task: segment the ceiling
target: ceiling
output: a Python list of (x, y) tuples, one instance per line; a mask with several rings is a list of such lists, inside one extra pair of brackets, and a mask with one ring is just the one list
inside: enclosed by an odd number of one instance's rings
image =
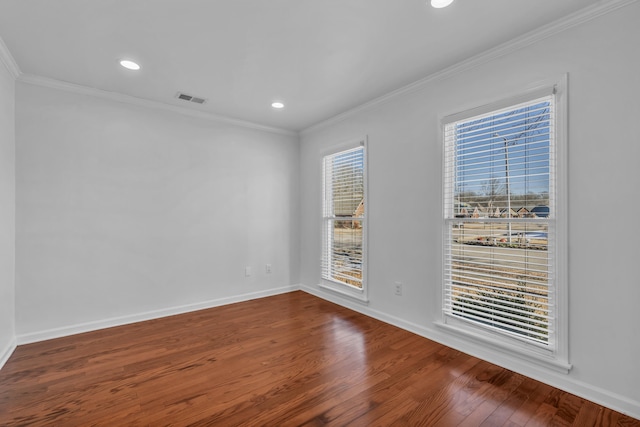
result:
[[(606, 0), (457, 0), (446, 9), (434, 9), (423, 0), (33, 0), (0, 0), (0, 35), (23, 73), (35, 75), (283, 129), (298, 131), (336, 115), (586, 7)], [(143, 68), (136, 72), (123, 69), (118, 62), (123, 58), (136, 60)], [(178, 92), (208, 99), (203, 106), (175, 98)], [(270, 106), (274, 100), (281, 100), (286, 107), (277, 111)]]

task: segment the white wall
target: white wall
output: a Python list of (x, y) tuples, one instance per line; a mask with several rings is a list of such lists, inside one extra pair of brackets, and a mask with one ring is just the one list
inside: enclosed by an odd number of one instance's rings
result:
[[(635, 3), (501, 57), (421, 85), (419, 89), (357, 111), (341, 120), (303, 132), (301, 151), (301, 283), (309, 291), (419, 333), (640, 418), (640, 326), (639, 221), (640, 145), (637, 128), (640, 112), (640, 58), (637, 54), (640, 37), (640, 3)], [(568, 375), (548, 371), (491, 349), (466, 343), (433, 326), (440, 317), (438, 295), (442, 280), (441, 255), (441, 184), (442, 159), (438, 131), (440, 117), (518, 93), (535, 83), (569, 72), (569, 224), (570, 360), (574, 367)], [(329, 145), (364, 135), (369, 135), (369, 306), (364, 306), (319, 289), (321, 187), (320, 152)], [(403, 297), (393, 295), (393, 281), (404, 282)]]
[[(303, 135), (299, 150), (296, 137), (259, 131), (24, 83), (17, 83), (15, 170), (14, 165), (13, 79), (0, 66), (0, 351), (10, 347), (16, 333), (23, 342), (290, 289), (291, 284), (302, 283), (305, 289), (640, 418), (640, 327), (640, 282), (636, 269), (640, 228), (633, 218), (637, 211), (640, 147), (634, 125), (640, 116), (640, 60), (636, 54), (640, 5), (637, 1), (623, 9), (568, 30), (513, 53), (421, 86), (416, 90), (357, 113), (340, 122)], [(437, 296), (441, 281), (441, 157), (437, 118), (518, 92), (537, 81), (556, 77), (569, 72), (569, 194), (570, 360), (574, 367), (568, 376), (550, 372), (489, 349), (466, 343), (432, 327), (439, 316)], [(320, 275), (320, 152), (330, 145), (367, 135), (369, 139), (369, 306), (365, 306), (325, 293), (317, 287)], [(404, 282), (403, 297), (393, 296), (392, 282)], [(254, 276), (244, 277), (244, 265), (254, 266)], [(264, 274), (264, 263), (273, 264), (273, 274)], [(16, 301), (14, 326), (14, 255)]]
[[(16, 331), (21, 343), (122, 323), (289, 290), (297, 280), (298, 250), (296, 233), (298, 213), (298, 136), (261, 131), (18, 81), (16, 89), (16, 179), (17, 195), (16, 248)], [(253, 276), (245, 277), (245, 266), (253, 266)], [(272, 274), (265, 274), (265, 263), (272, 264)]]
[(14, 78), (0, 60), (0, 368), (15, 348), (15, 291), (14, 282), (15, 238), (15, 160), (14, 103), (15, 85)]

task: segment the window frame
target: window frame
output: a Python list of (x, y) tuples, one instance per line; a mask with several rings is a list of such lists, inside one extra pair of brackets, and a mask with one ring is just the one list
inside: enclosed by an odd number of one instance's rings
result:
[[(515, 95), (509, 96), (452, 114), (440, 117), (438, 125), (440, 146), (442, 150), (442, 193), (441, 197), (442, 209), (442, 236), (441, 283), (438, 288), (440, 308), (440, 317), (434, 323), (439, 327), (474, 344), (495, 347), (502, 353), (510, 354), (563, 373), (570, 372), (568, 341), (568, 272), (567, 233), (568, 227), (567, 200), (567, 146), (568, 140), (567, 129), (567, 96), (568, 74), (558, 78), (545, 81), (532, 86)], [(447, 315), (445, 311), (445, 296), (447, 260), (447, 247), (451, 221), (447, 219), (445, 201), (449, 199), (445, 187), (446, 158), (445, 133), (446, 125), (504, 109), (537, 99), (554, 94), (555, 109), (553, 118), (554, 124), (554, 145), (555, 167), (550, 178), (554, 180), (555, 193), (549, 196), (554, 198), (555, 214), (553, 221), (555, 239), (550, 257), (550, 261), (554, 269), (555, 328), (551, 348), (544, 348), (488, 329)]]
[[(362, 137), (333, 145), (320, 153), (320, 168), (321, 218), (320, 231), (321, 229), (321, 253), (319, 266), (321, 271), (319, 275), (320, 281), (319, 286), (324, 289), (341, 296), (345, 296), (361, 303), (368, 304), (367, 267), (368, 251), (367, 247), (368, 239), (368, 211), (369, 207), (368, 198), (368, 139), (366, 135)], [(324, 214), (325, 204), (325, 191), (324, 187), (325, 173), (324, 161), (327, 156), (333, 155), (360, 147), (363, 149), (363, 194), (365, 208), (362, 220), (362, 262), (361, 266), (362, 276), (362, 288), (358, 288), (338, 281), (327, 279), (323, 277), (322, 267), (325, 257), (325, 248), (324, 244), (327, 239), (327, 224), (331, 219)]]

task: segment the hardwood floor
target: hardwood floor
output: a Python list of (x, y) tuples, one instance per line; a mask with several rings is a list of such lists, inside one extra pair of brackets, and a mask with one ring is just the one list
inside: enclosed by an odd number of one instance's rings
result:
[(323, 425), (384, 426), (594, 426), (640, 426), (640, 421), (405, 331), (332, 304), (302, 292), (292, 293), (33, 344), (20, 346), (0, 372), (0, 426), (319, 426)]

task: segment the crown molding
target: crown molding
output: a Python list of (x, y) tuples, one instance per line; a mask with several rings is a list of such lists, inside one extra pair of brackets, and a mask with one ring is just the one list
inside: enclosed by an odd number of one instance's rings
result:
[(457, 63), (400, 88), (330, 118), (308, 127), (298, 132), (302, 136), (311, 134), (343, 121), (354, 115), (367, 110), (375, 108), (400, 96), (421, 90), (431, 83), (449, 78), (457, 74), (477, 67), (488, 62), (517, 51), (557, 34), (634, 3), (639, 0), (603, 0), (598, 3), (587, 7), (565, 17), (531, 31), (523, 35)]
[(0, 63), (4, 64), (5, 67), (13, 77), (15, 80), (22, 74), (20, 69), (9, 50), (4, 42), (0, 36)]
[(159, 110), (167, 111), (183, 115), (254, 130), (291, 136), (298, 136), (298, 133), (294, 131), (263, 125), (206, 112), (191, 109), (151, 100), (136, 97), (75, 84), (37, 75), (27, 74), (20, 74), (17, 81), (22, 83), (54, 89), (123, 103)]

